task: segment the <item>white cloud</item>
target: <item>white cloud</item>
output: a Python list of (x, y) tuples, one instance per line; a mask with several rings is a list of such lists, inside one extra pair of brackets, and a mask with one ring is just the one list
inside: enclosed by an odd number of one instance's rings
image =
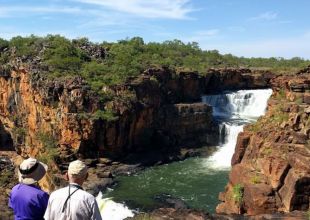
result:
[(150, 18), (159, 18), (180, 19), (189, 19), (188, 14), (194, 10), (187, 4), (191, 1), (189, 0), (126, 0), (128, 1), (120, 0), (72, 0), (89, 4), (97, 5), (116, 11), (123, 12), (141, 17)]
[(83, 11), (79, 8), (75, 7), (36, 7), (37, 6), (29, 7), (12, 6), (10, 7), (0, 7), (0, 17), (8, 17), (25, 16), (29, 16), (29, 13), (34, 14), (41, 14), (56, 13), (75, 14), (80, 13)]
[(267, 21), (274, 20), (278, 17), (278, 13), (272, 11), (268, 11), (266, 12), (265, 12), (261, 14), (258, 15), (258, 16), (250, 18), (250, 20), (256, 20)]

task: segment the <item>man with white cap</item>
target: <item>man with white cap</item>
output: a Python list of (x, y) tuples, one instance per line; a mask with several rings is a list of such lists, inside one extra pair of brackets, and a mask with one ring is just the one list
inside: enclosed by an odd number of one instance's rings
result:
[(37, 160), (33, 158), (29, 158), (20, 163), (18, 174), (20, 183), (13, 187), (10, 196), (9, 201), (9, 205), (14, 211), (15, 220), (43, 220), (43, 216), (45, 212), (47, 205), (49, 196), (46, 192), (42, 191), (38, 185), (38, 181), (44, 177), (48, 168), (46, 164), (42, 163)]
[(83, 190), (82, 185), (88, 176), (87, 167), (81, 160), (77, 160), (70, 163), (68, 168), (67, 177), (69, 181), (69, 185), (67, 187), (59, 189), (52, 193), (49, 200), (47, 209), (44, 216), (45, 220), (102, 220), (99, 210), (98, 205), (94, 196), (90, 194)]

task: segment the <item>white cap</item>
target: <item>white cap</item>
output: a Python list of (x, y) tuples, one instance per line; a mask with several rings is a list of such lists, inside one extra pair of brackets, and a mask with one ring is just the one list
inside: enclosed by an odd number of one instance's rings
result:
[(87, 167), (82, 161), (78, 160), (74, 161), (69, 164), (68, 170), (68, 174), (71, 175), (82, 177), (84, 177), (87, 173), (88, 168)]

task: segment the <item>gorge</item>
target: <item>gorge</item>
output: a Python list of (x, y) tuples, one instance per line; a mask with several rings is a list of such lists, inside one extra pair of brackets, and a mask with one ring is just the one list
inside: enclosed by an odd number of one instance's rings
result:
[[(93, 90), (83, 77), (51, 78), (41, 73), (37, 60), (29, 62), (17, 59), (12, 61), (9, 66), (3, 65), (0, 70), (0, 130), (1, 174), (7, 178), (3, 180), (1, 188), (5, 192), (0, 200), (4, 205), (11, 186), (16, 180), (12, 167), (11, 158), (17, 165), (23, 157), (33, 156), (49, 164), (51, 169), (41, 184), (43, 188), (50, 191), (65, 184), (62, 174), (67, 168), (68, 162), (78, 158), (83, 159), (90, 168), (90, 176), (85, 188), (94, 194), (115, 183), (115, 177), (126, 174), (132, 174), (154, 165), (160, 165), (189, 158), (188, 160), (145, 170), (144, 178), (157, 179), (159, 173), (178, 174), (175, 165), (183, 165), (179, 183), (189, 175), (201, 177), (202, 171), (219, 170), (219, 182), (213, 183), (217, 190), (205, 193), (197, 190), (196, 194), (204, 197), (203, 204), (212, 193), (212, 202), (206, 210), (215, 210), (218, 191), (224, 191), (219, 198), (221, 202), (216, 209), (217, 213), (257, 215), (278, 212), (307, 211), (309, 207), (309, 189), (310, 185), (309, 168), (310, 156), (309, 147), (310, 125), (309, 121), (310, 87), (310, 67), (297, 73), (277, 75), (268, 71), (243, 68), (209, 68), (206, 74), (164, 67), (155, 67), (147, 69), (137, 76), (128, 77), (124, 83), (102, 87), (99, 93)], [(228, 134), (226, 127), (231, 126), (231, 131), (241, 131), (241, 125), (253, 122), (263, 113), (268, 95), (258, 93), (263, 90), (271, 93), (272, 88), (272, 94), (268, 102), (266, 115), (259, 118), (257, 122), (245, 126), (237, 139), (236, 149), (230, 145), (228, 151), (216, 153), (208, 159), (196, 159), (192, 157), (210, 153), (218, 143), (222, 142), (222, 149), (228, 149), (222, 134)], [(226, 91), (249, 90), (240, 94), (228, 93), (220, 103), (215, 102), (215, 95)], [(190, 207), (205, 208), (200, 199), (190, 204), (192, 194), (183, 197)], [(215, 177), (208, 173), (195, 189), (202, 189), (208, 181)], [(244, 104), (230, 105), (228, 100), (236, 101), (239, 96)], [(232, 169), (227, 177), (231, 153), (234, 153), (232, 159)], [(152, 192), (152, 196), (174, 190), (170, 188), (166, 191)], [(251, 111), (259, 112), (259, 115), (248, 115)], [(266, 100), (252, 103), (253, 97), (256, 101), (262, 98)], [(210, 95), (203, 98), (204, 103), (200, 102), (203, 94)], [(254, 106), (252, 110), (247, 108), (247, 104)], [(189, 182), (183, 185), (190, 186), (195, 183)], [(1, 216), (8, 213), (1, 210)], [(225, 121), (225, 117), (233, 117)], [(224, 107), (226, 101), (229, 107)], [(5, 210), (6, 205), (0, 207)], [(143, 200), (146, 205), (149, 201)], [(222, 125), (217, 122), (224, 121)]]
[(266, 90), (242, 90), (234, 92), (229, 92), (219, 95), (209, 95), (201, 97), (203, 102), (213, 106), (213, 116), (217, 118), (221, 135), (220, 146), (211, 156), (191, 158), (181, 162), (176, 162), (150, 168), (133, 176), (122, 177), (118, 178), (119, 183), (114, 190), (107, 192), (104, 197), (112, 197), (115, 201), (131, 203), (137, 205), (130, 208), (146, 210), (151, 210), (155, 207), (160, 207), (160, 200), (161, 196), (181, 199), (191, 208), (203, 210), (213, 213), (218, 202), (218, 195), (223, 189), (227, 181), (230, 164), (238, 134), (242, 129), (245, 124), (254, 123), (256, 119), (264, 114), (267, 104), (267, 102), (272, 92), (271, 88)]

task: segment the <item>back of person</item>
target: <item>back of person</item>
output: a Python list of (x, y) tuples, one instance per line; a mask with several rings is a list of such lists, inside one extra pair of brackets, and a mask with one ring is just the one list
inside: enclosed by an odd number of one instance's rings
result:
[(70, 163), (66, 174), (66, 178), (69, 182), (69, 185), (67, 187), (57, 190), (51, 194), (48, 204), (47, 209), (44, 216), (45, 220), (102, 220), (98, 206), (95, 197), (83, 190), (82, 185), (86, 180), (88, 176), (88, 169), (85, 163), (79, 160), (77, 160)]
[(42, 220), (45, 212), (48, 202), (49, 195), (40, 188), (37, 182), (42, 179), (46, 173), (48, 168), (46, 164), (40, 162), (34, 158), (28, 158), (21, 163), (18, 170), (19, 181), (20, 183), (13, 187), (9, 198), (8, 205), (12, 208), (14, 212), (15, 220)]
[(18, 220), (39, 220), (43, 219), (44, 212), (48, 202), (48, 194), (44, 192), (34, 185), (19, 184), (14, 187), (13, 188), (10, 196), (9, 205), (14, 211), (15, 219)]
[(95, 197), (83, 190), (78, 188), (80, 186), (70, 185), (71, 191), (71, 195), (68, 199), (69, 193), (69, 186), (55, 191), (51, 195), (49, 200), (47, 209), (45, 215), (45, 220), (85, 220), (98, 219), (98, 214), (95, 209), (97, 209), (97, 205), (95, 201)]

